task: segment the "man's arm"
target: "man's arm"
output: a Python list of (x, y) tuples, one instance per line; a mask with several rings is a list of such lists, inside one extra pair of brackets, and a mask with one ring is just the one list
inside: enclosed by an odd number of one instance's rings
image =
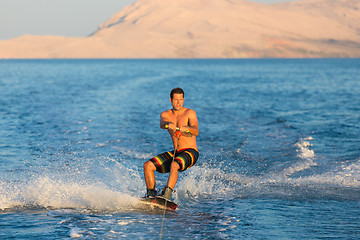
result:
[(160, 116), (160, 128), (163, 129), (169, 129), (174, 130), (176, 129), (176, 125), (173, 123), (167, 120), (168, 119), (167, 116), (167, 111), (163, 112), (162, 112)]
[(195, 111), (191, 109), (189, 109), (188, 116), (188, 125), (186, 126), (181, 127), (181, 131), (184, 132), (190, 132), (191, 135), (197, 136), (199, 133), (199, 129), (197, 116)]

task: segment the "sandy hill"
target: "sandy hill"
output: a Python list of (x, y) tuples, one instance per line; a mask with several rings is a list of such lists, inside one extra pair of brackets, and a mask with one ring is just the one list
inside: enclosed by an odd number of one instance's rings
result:
[(249, 58), (272, 57), (360, 57), (360, 0), (306, 0), (277, 4), (267, 5), (241, 0), (139, 0), (113, 16), (87, 37), (75, 38), (56, 36), (35, 36), (27, 35), (17, 38), (0, 42), (0, 58)]

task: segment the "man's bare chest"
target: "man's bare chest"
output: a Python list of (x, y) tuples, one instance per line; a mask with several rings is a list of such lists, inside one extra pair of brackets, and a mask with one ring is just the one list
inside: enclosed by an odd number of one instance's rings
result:
[(174, 123), (178, 127), (187, 126), (189, 121), (189, 118), (184, 114), (185, 115), (176, 116), (174, 115), (169, 118), (171, 118), (170, 121)]

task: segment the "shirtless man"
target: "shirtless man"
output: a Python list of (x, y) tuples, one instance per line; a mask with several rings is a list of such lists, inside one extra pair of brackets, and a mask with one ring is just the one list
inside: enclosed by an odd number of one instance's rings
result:
[(166, 186), (160, 195), (168, 200), (171, 200), (171, 195), (178, 178), (178, 173), (186, 170), (195, 164), (199, 156), (199, 153), (197, 149), (196, 137), (199, 133), (198, 121), (195, 110), (183, 107), (184, 99), (184, 91), (180, 88), (174, 88), (170, 94), (170, 101), (172, 104), (172, 109), (162, 112), (160, 116), (160, 129), (167, 129), (172, 139), (174, 149), (176, 150), (174, 161), (173, 160), (174, 151), (170, 151), (160, 154), (157, 156), (144, 163), (144, 173), (147, 190), (146, 197), (155, 198), (157, 193), (155, 189), (155, 178), (154, 171), (162, 173), (170, 172)]

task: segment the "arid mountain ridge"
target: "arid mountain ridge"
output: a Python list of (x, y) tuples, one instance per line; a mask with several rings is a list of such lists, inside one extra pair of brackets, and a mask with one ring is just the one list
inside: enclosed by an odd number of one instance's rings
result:
[(113, 16), (87, 37), (37, 36), (26, 35), (8, 40), (0, 41), (0, 58), (4, 59), (11, 58), (270, 58), (289, 58), (360, 57), (360, 0), (304, 0), (268, 5), (242, 0), (138, 0)]

